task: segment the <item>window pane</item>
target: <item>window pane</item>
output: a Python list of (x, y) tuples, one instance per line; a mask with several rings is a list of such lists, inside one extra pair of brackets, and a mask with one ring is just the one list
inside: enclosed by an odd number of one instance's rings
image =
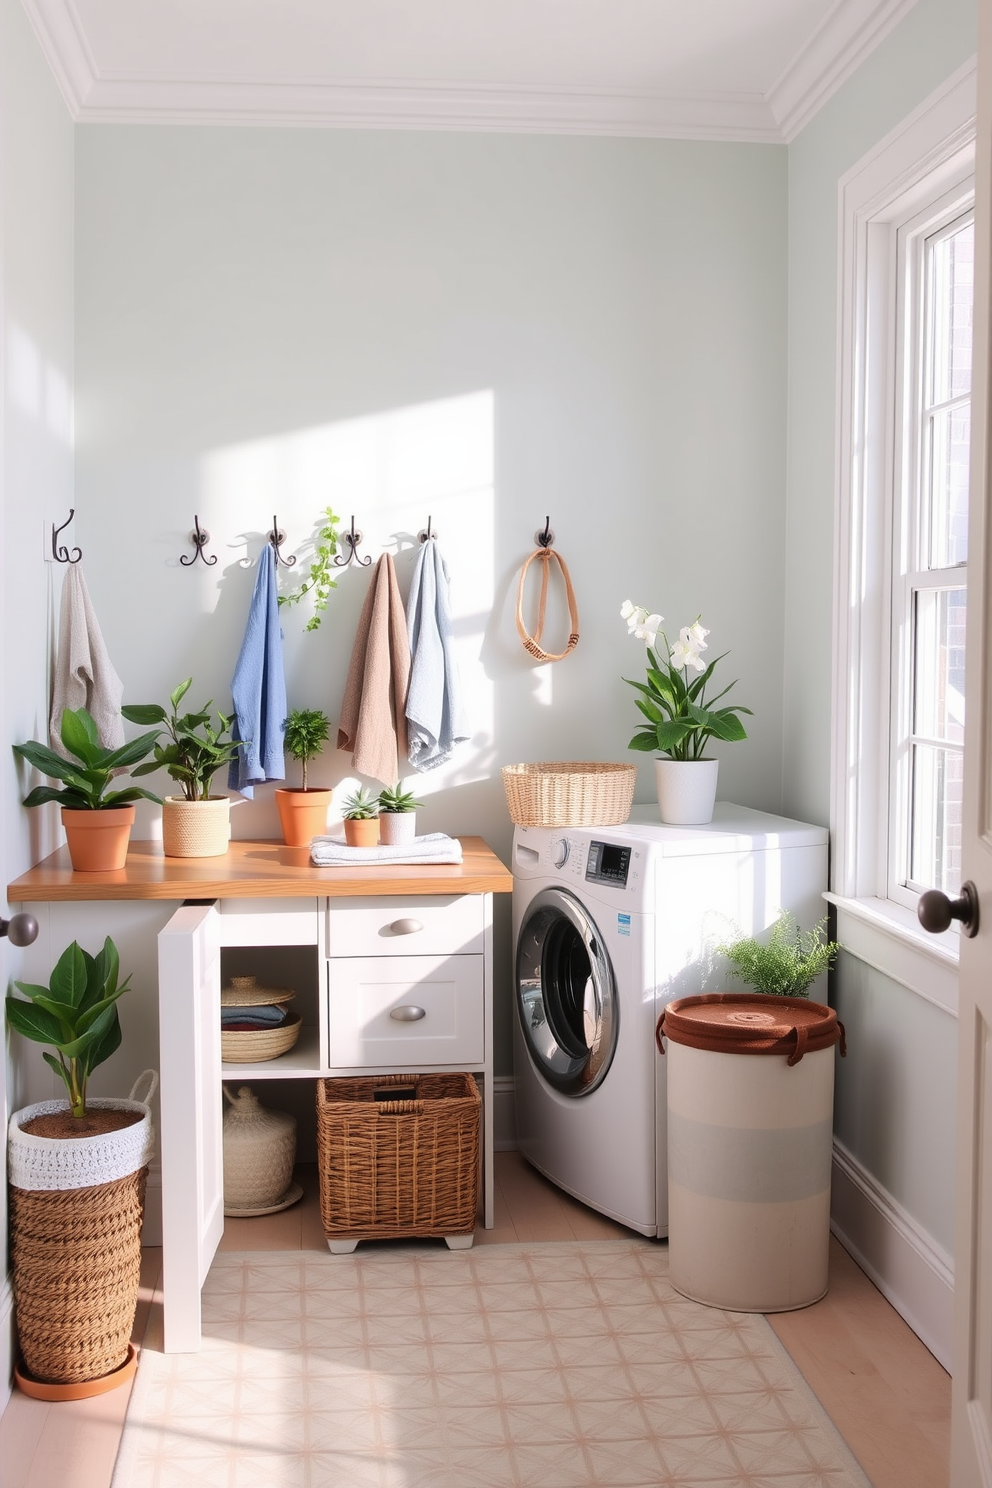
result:
[(914, 709), (913, 732), (931, 739), (961, 744), (964, 738), (964, 685), (966, 594), (964, 589), (949, 590), (922, 590), (916, 592), (914, 638)]
[(971, 386), (974, 225), (970, 223), (954, 234), (934, 241), (932, 245), (933, 339), (932, 389), (930, 403), (937, 404), (968, 394)]
[(963, 759), (961, 751), (923, 745), (913, 745), (913, 776), (911, 874), (913, 881), (920, 886), (939, 888), (948, 893), (957, 893), (961, 880), (961, 843)]
[(970, 403), (943, 409), (931, 415), (930, 468), (930, 522), (929, 567), (941, 569), (958, 565), (967, 559), (967, 528), (970, 448)]

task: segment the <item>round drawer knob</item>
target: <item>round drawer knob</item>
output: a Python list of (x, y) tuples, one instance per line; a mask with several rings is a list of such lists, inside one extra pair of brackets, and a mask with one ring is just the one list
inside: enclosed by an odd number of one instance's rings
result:
[(393, 934), (402, 935), (416, 933), (423, 930), (423, 923), (416, 919), (412, 918), (400, 918), (390, 924), (389, 928)]
[(426, 1017), (426, 1008), (414, 1005), (402, 1005), (391, 1010), (389, 1016), (396, 1021), (407, 1022), (417, 1021)]

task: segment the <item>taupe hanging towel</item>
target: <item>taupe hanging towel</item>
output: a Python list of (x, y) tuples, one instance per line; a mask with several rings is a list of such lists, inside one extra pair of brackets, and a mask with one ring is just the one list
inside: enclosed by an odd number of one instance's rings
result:
[(379, 559), (360, 616), (339, 719), (337, 747), (352, 751), (355, 771), (392, 785), (399, 777), (398, 760), (408, 754), (405, 707), (410, 667), (410, 654), (405, 615), (391, 555), (385, 554)]
[(86, 708), (95, 721), (101, 747), (108, 749), (121, 748), (125, 742), (121, 711), (123, 685), (110, 661), (79, 562), (67, 566), (62, 586), (57, 657), (54, 669), (49, 731), (52, 748), (61, 755), (66, 754), (61, 742), (61, 720), (64, 709)]
[[(525, 649), (539, 662), (560, 661), (575, 648), (579, 640), (579, 618), (576, 598), (567, 566), (559, 553), (553, 547), (541, 545), (537, 548), (524, 563), (519, 579), (516, 612), (516, 622), (518, 633)], [(566, 649), (558, 653), (549, 653), (541, 645), (547, 602), (550, 563), (552, 559), (556, 561), (565, 585), (571, 627)], [(537, 625), (533, 635), (528, 633), (523, 618), (524, 587), (527, 571), (536, 558), (541, 562), (541, 582)]]

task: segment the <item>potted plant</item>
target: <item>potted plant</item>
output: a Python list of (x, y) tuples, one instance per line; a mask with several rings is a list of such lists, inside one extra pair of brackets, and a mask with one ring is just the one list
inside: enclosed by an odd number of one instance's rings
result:
[[(710, 739), (733, 741), (748, 737), (738, 714), (751, 714), (751, 710), (738, 703), (715, 709), (713, 705), (736, 685), (731, 683), (713, 698), (706, 698), (706, 688), (722, 655), (707, 664), (701, 659), (709, 632), (698, 621), (680, 630), (678, 643), (671, 647), (661, 627), (664, 618), (626, 600), (620, 610), (628, 626), (628, 633), (647, 643), (647, 683), (624, 679), (641, 694), (635, 701), (646, 722), (630, 740), (628, 748), (648, 752), (659, 751), (662, 757), (654, 762), (661, 821), (673, 824), (702, 824), (711, 821), (717, 788), (718, 760), (706, 758), (704, 751)], [(654, 649), (659, 634), (664, 648)], [(690, 682), (690, 670), (700, 674)]]
[(73, 942), (58, 959), (47, 987), (16, 982), (25, 999), (6, 997), (7, 1023), (25, 1038), (53, 1047), (43, 1057), (64, 1082), (68, 1098), (40, 1102), (13, 1113), (8, 1141), (12, 1275), (21, 1362), (17, 1381), (29, 1393), (53, 1400), (97, 1394), (127, 1380), (133, 1372), (134, 1354), (130, 1341), (138, 1295), (141, 1228), (147, 1163), (152, 1151), (151, 1113), (147, 1100), (129, 1100), (87, 1099), (88, 1075), (120, 1046), (121, 1034), (117, 1004), (131, 979), (119, 980), (119, 955), (109, 937), (95, 957)]
[(329, 735), (330, 721), (322, 711), (313, 709), (293, 709), (285, 722), (285, 745), (294, 760), (301, 764), (302, 784), (299, 788), (277, 788), (275, 794), (284, 840), (288, 846), (307, 847), (313, 838), (326, 832), (327, 813), (332, 797), (332, 790), (308, 786), (308, 762), (321, 754)]
[(377, 845), (379, 834), (378, 805), (377, 800), (365, 787), (361, 786), (345, 800), (342, 808), (346, 843), (351, 846), (368, 847)]
[(398, 845), (412, 842), (416, 834), (416, 811), (423, 803), (415, 799), (411, 791), (403, 791), (401, 781), (393, 787), (385, 787), (380, 793), (378, 799), (379, 821), (379, 841), (386, 845)]
[(230, 797), (210, 795), (210, 786), (215, 774), (228, 765), (239, 746), (230, 736), (233, 718), (218, 712), (218, 727), (211, 725), (211, 701), (196, 711), (179, 714), (179, 706), (192, 684), (192, 678), (186, 678), (170, 696), (171, 713), (159, 705), (129, 705), (122, 708), (123, 716), (134, 723), (163, 725), (169, 742), (155, 744), (153, 761), (143, 764), (134, 773), (141, 776), (162, 768), (182, 787), (182, 796), (166, 796), (163, 806), (163, 851), (166, 856), (181, 857), (219, 856), (226, 853), (230, 838)]
[(789, 912), (783, 912), (772, 928), (767, 943), (753, 937), (743, 937), (717, 947), (731, 962), (732, 973), (763, 995), (806, 997), (813, 982), (832, 966), (841, 947), (827, 937), (827, 920), (825, 916), (811, 931), (801, 932), (795, 919)]
[(160, 798), (145, 789), (131, 785), (109, 791), (114, 773), (136, 765), (153, 751), (159, 731), (146, 733), (120, 748), (109, 751), (100, 745), (95, 721), (86, 709), (63, 710), (59, 732), (68, 760), (37, 740), (13, 746), (15, 753), (49, 778), (63, 782), (62, 787), (36, 786), (22, 802), (27, 808), (58, 801), (73, 871), (98, 872), (124, 868), (137, 799), (144, 798), (160, 803)]

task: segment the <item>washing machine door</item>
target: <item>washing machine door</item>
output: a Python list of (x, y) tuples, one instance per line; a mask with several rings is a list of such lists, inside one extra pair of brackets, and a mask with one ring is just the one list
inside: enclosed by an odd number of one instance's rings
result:
[(615, 1052), (618, 1033), (619, 1009), (613, 968), (597, 928), (586, 908), (571, 892), (560, 888), (548, 888), (539, 893), (529, 906), (519, 932), (516, 961), (516, 1008), (524, 1038), (539, 1074), (553, 1087), (571, 1098), (590, 1095), (605, 1077)]

